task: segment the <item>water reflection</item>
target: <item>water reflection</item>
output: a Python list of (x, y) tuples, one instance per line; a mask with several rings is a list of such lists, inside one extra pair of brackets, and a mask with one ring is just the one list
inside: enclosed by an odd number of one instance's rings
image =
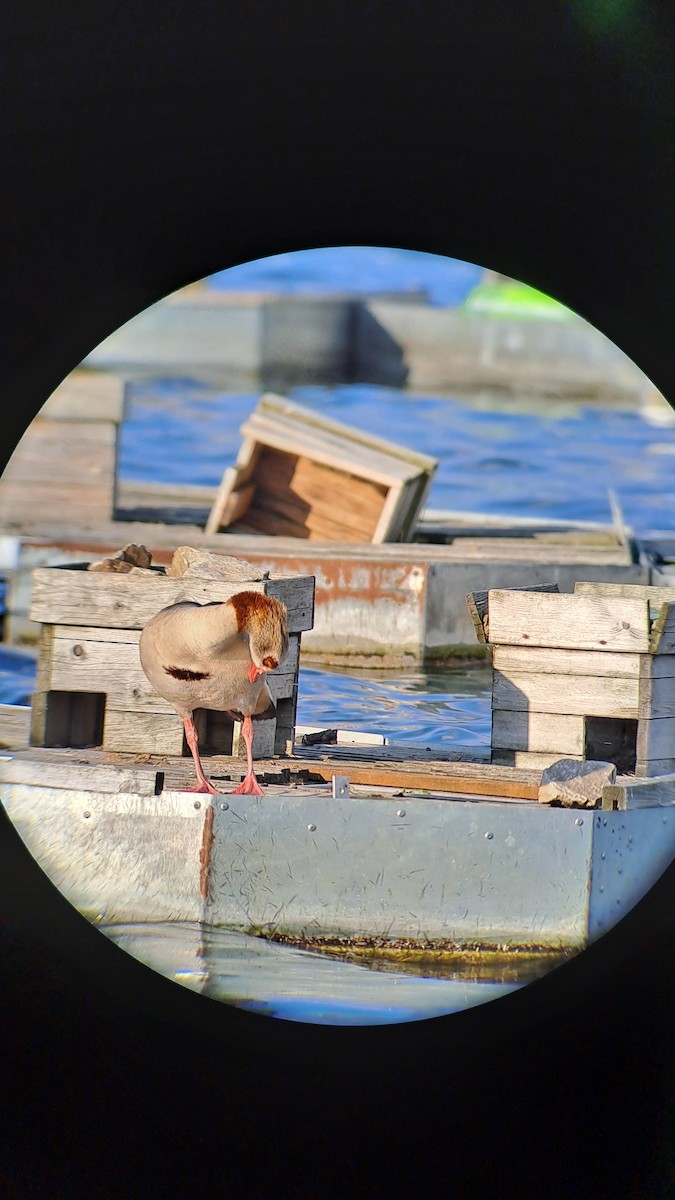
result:
[(387, 962), (384, 970), (335, 959), (313, 952), (274, 944), (255, 937), (193, 923), (100, 925), (101, 930), (123, 949), (168, 978), (212, 998), (258, 1013), (292, 1021), (334, 1025), (369, 1025), (398, 1023), (451, 1014), (507, 995), (535, 979), (551, 967), (551, 959), (536, 961), (525, 957), (512, 968), (515, 974), (510, 981), (477, 977), (472, 965), (449, 964), (444, 970), (438, 962), (428, 969), (422, 962), (402, 970)]

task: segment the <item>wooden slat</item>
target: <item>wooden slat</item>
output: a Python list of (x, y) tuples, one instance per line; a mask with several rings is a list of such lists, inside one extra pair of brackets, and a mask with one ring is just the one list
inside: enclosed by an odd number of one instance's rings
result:
[(564, 675), (524, 673), (512, 673), (508, 676), (493, 670), (492, 708), (516, 711), (528, 710), (536, 712), (576, 715), (615, 717), (638, 719), (639, 683), (636, 679)]
[[(203, 603), (214, 600), (225, 600), (243, 589), (241, 584), (195, 578), (173, 579), (159, 575), (127, 576), (69, 570), (64, 568), (39, 568), (33, 572), (32, 602), (29, 614), (32, 620), (50, 624), (69, 624), (139, 629), (162, 608), (183, 599)], [(273, 595), (283, 601), (287, 607), (289, 631), (296, 632), (312, 628), (314, 581), (312, 576), (290, 578), (278, 578), (246, 584), (247, 590)]]
[(510, 773), (496, 773), (492, 777), (461, 774), (456, 770), (456, 765), (450, 766), (420, 762), (413, 765), (384, 763), (354, 764), (336, 763), (329, 765), (320, 760), (311, 762), (311, 772), (329, 782), (335, 774), (346, 774), (351, 782), (376, 787), (393, 787), (401, 789), (467, 794), (504, 799), (537, 799), (539, 783), (516, 781)]
[(672, 715), (650, 719), (643, 719), (639, 721), (637, 735), (637, 757), (638, 761), (661, 759), (675, 757), (675, 722)]
[(183, 724), (174, 711), (168, 714), (153, 712), (130, 712), (126, 710), (116, 710), (108, 704), (106, 707), (103, 736), (103, 748), (112, 750), (161, 755), (181, 755), (184, 735)]
[(495, 644), (541, 646), (545, 647), (592, 650), (605, 652), (626, 651), (645, 653), (649, 651), (650, 627), (647, 601), (617, 597), (590, 597), (577, 595), (515, 592), (511, 590), (489, 590), (490, 641)]
[(492, 756), (492, 763), (505, 767), (515, 767), (537, 769), (542, 771), (563, 757), (577, 761), (583, 761), (583, 755), (571, 754), (563, 754), (559, 752), (538, 752), (501, 749), (495, 749)]
[(344, 424), (312, 410), (296, 404), (282, 396), (269, 392), (261, 397), (257, 411), (262, 415), (284, 416), (299, 421), (304, 428), (316, 428), (322, 433), (327, 432), (346, 437), (350, 444), (359, 444), (396, 458), (400, 458), (420, 471), (433, 472), (437, 466), (437, 459), (420, 452)]
[(675, 772), (675, 757), (659, 759), (638, 760), (636, 764), (635, 771), (636, 776), (653, 777), (657, 777)]
[(650, 648), (654, 655), (675, 655), (675, 604), (663, 604), (659, 613), (652, 627), (652, 632)]
[[(479, 642), (484, 643), (489, 639), (489, 607), (488, 598), (490, 593), (486, 590), (473, 592), (466, 595), (466, 602), (476, 633)], [(545, 592), (559, 594), (559, 588), (557, 583), (550, 584), (536, 584), (526, 587), (509, 589), (516, 592)]]
[(23, 784), (75, 790), (95, 787), (98, 792), (126, 793), (130, 792), (143, 796), (154, 796), (161, 787), (157, 777), (160, 773), (155, 766), (111, 766), (101, 762), (96, 767), (94, 776), (92, 767), (69, 760), (46, 759), (27, 756), (14, 759), (11, 764), (0, 763), (0, 780), (10, 775), (12, 782)]
[(559, 755), (584, 755), (585, 733), (585, 718), (579, 715), (555, 714), (526, 711), (497, 710), (493, 711), (491, 743), (493, 748), (535, 752), (555, 752)]
[(601, 596), (627, 598), (643, 600), (652, 604), (675, 603), (675, 589), (662, 586), (638, 584), (576, 581), (574, 587), (574, 594), (596, 597)]
[(516, 673), (529, 673), (563, 675), (587, 675), (599, 677), (643, 679), (675, 676), (675, 659), (670, 656), (655, 657), (647, 654), (611, 652), (498, 645), (493, 647), (492, 656), (493, 666), (505, 674)]
[(603, 790), (602, 804), (603, 808), (615, 808), (621, 810), (650, 807), (670, 806), (675, 804), (675, 773), (656, 779), (638, 779), (630, 777), (618, 777), (614, 784), (605, 786)]
[(48, 420), (66, 420), (95, 422), (99, 421), (121, 423), (124, 416), (126, 401), (126, 383), (115, 375), (78, 368), (70, 374), (48, 399), (40, 411), (38, 418)]
[(17, 749), (27, 747), (29, 743), (31, 719), (31, 706), (0, 704), (0, 748)]

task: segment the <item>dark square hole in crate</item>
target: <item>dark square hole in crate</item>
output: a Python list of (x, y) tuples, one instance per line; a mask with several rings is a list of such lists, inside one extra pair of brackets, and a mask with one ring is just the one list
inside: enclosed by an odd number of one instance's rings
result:
[(51, 690), (33, 698), (33, 722), (32, 743), (45, 746), (81, 748), (102, 745), (106, 697), (105, 693), (89, 693)]
[(585, 717), (585, 758), (615, 763), (618, 773), (634, 773), (636, 765), (637, 720), (633, 719), (594, 717)]
[[(196, 709), (194, 715), (194, 719), (198, 734), (200, 753), (209, 754), (232, 755), (234, 725), (232, 720), (223, 712), (201, 709)], [(184, 736), (183, 743), (183, 754), (190, 757), (190, 751)]]

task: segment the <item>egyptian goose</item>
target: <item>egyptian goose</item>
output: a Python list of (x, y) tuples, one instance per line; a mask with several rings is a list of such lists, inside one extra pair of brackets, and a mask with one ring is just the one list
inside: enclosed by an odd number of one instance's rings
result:
[(205, 776), (200, 758), (193, 712), (198, 708), (229, 712), (238, 720), (243, 715), (243, 733), (247, 757), (247, 776), (234, 792), (264, 795), (253, 771), (252, 749), (253, 731), (251, 718), (267, 711), (274, 703), (264, 677), (280, 665), (288, 650), (286, 608), (276, 598), (252, 591), (242, 591), (226, 601), (201, 604), (189, 601), (180, 602), (163, 609), (148, 622), (142, 631), (139, 645), (141, 665), (151, 685), (172, 705), (183, 720), (187, 742), (195, 764), (198, 784), (194, 791), (219, 792)]

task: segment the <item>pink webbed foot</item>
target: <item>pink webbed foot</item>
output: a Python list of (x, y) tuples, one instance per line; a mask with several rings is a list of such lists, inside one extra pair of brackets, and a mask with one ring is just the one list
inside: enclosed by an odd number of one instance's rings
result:
[(232, 789), (231, 794), (246, 794), (263, 796), (264, 792), (257, 780), (255, 774), (252, 772), (246, 775), (244, 779), (236, 788)]
[(220, 794), (219, 789), (214, 786), (207, 779), (203, 783), (201, 782), (195, 787), (188, 789), (190, 792), (197, 793), (206, 793), (214, 795)]

